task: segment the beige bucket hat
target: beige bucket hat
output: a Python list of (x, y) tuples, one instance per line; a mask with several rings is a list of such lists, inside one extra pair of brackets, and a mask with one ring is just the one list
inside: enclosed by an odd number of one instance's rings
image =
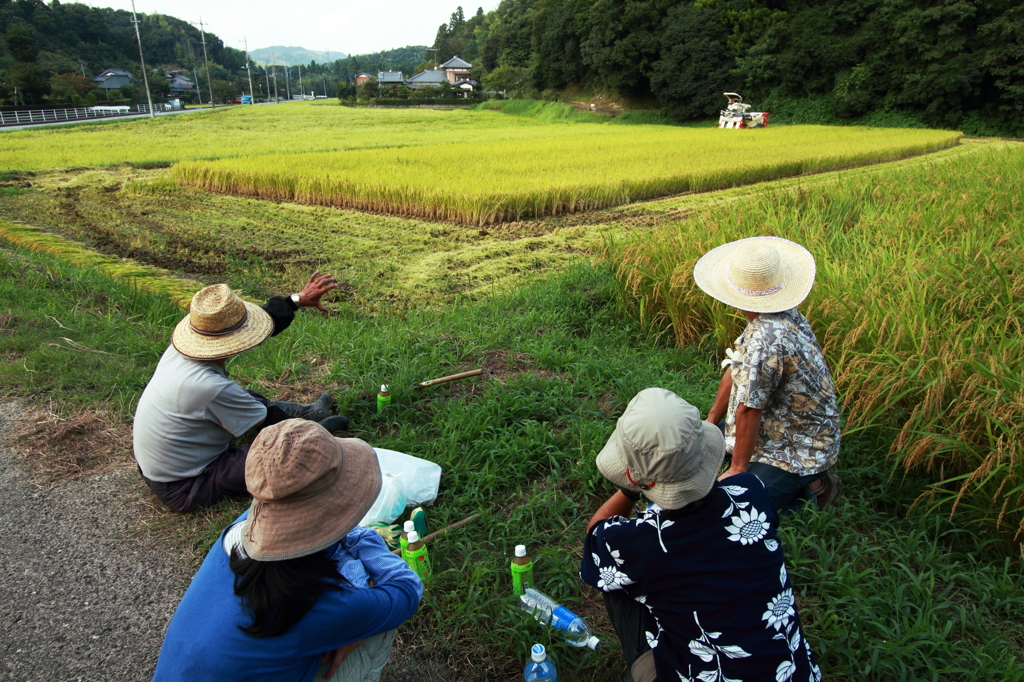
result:
[(375, 502), (381, 490), (382, 476), (377, 456), (372, 448), (361, 439), (337, 439), (316, 422), (300, 419), (291, 419), (263, 429), (251, 446), (246, 461), (246, 487), (254, 499), (241, 531), (241, 545), (247, 556), (258, 561), (280, 561), (312, 554), (337, 542), (354, 528)]
[(699, 410), (674, 393), (663, 388), (648, 388), (638, 393), (630, 402), (619, 420), (611, 437), (596, 459), (597, 467), (606, 478), (619, 487), (641, 492), (651, 501), (666, 509), (678, 509), (708, 495), (721, 468), (725, 453), (724, 437), (718, 427), (701, 420)]
[(259, 346), (273, 333), (274, 324), (269, 314), (257, 305), (243, 301), (225, 284), (215, 284), (201, 290), (192, 297), (189, 315), (179, 322), (172, 335), (172, 343), (178, 352), (193, 359), (210, 360), (227, 358)]
[(813, 286), (816, 270), (814, 258), (808, 250), (795, 242), (772, 236), (765, 236), (738, 240), (718, 247), (705, 254), (694, 267), (694, 281), (705, 293), (720, 301), (742, 310), (760, 313), (780, 312), (797, 306), (804, 301)]

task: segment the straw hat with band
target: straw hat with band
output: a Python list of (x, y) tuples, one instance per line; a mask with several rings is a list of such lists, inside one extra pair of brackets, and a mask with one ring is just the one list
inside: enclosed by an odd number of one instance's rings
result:
[(193, 359), (212, 360), (228, 358), (259, 346), (273, 333), (274, 323), (269, 314), (257, 305), (243, 301), (225, 284), (215, 284), (202, 289), (192, 297), (189, 314), (176, 327), (172, 335), (172, 343), (178, 352)]
[(250, 448), (246, 462), (245, 474), (247, 488), (254, 498), (241, 531), (241, 547), (248, 557), (261, 561), (280, 561), (313, 554), (337, 542), (353, 529), (374, 504), (381, 490), (382, 476), (376, 453), (361, 439), (337, 439), (316, 422), (299, 419), (291, 419), (263, 429)]
[(606, 478), (621, 488), (642, 492), (646, 498), (665, 509), (678, 509), (709, 494), (721, 468), (725, 453), (724, 437), (718, 427), (701, 420), (699, 411), (674, 393), (663, 388), (648, 388), (637, 394), (630, 402), (619, 420), (611, 437), (596, 459), (597, 467)]
[(789, 240), (770, 236), (764, 236), (739, 240), (722, 245), (706, 253), (694, 267), (694, 281), (704, 292), (716, 299), (741, 310), (760, 313), (780, 312), (798, 306), (808, 295), (813, 285), (816, 271), (814, 258), (806, 248)]

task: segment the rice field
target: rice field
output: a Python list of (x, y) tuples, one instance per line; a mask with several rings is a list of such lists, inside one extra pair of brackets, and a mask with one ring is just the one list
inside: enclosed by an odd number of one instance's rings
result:
[[(945, 131), (795, 126), (746, 131), (638, 126), (596, 129), (619, 131), (615, 134), (490, 141), (486, 146), (472, 142), (339, 152), (270, 155), (178, 163), (172, 175), (184, 184), (216, 192), (400, 215), (423, 219), (486, 225), (597, 209), (684, 192), (701, 192), (774, 179), (887, 161), (957, 145), (961, 133)], [(575, 130), (587, 131), (596, 127), (576, 125)]]
[(738, 335), (743, 323), (737, 313), (705, 295), (692, 282), (693, 263), (708, 249), (734, 239), (769, 233), (805, 244), (817, 258), (818, 272), (815, 286), (803, 307), (828, 355), (847, 418), (847, 434), (879, 428), (892, 431), (891, 457), (909, 471), (925, 472), (935, 482), (917, 503), (995, 529), (1018, 543), (1024, 535), (1024, 231), (1021, 215), (1024, 184), (1024, 144), (990, 145), (974, 153), (861, 176), (839, 176), (834, 183), (765, 194), (706, 212), (631, 242), (605, 245), (604, 256), (615, 264), (621, 285), (631, 294), (638, 314), (650, 328), (674, 334), (681, 346), (709, 337), (725, 348)]
[(31, 130), (3, 131), (0, 135), (0, 171), (105, 166), (123, 163), (144, 164), (167, 164), (184, 160), (350, 150), (368, 148), (389, 148), (462, 142), (471, 143), (565, 136), (612, 135), (628, 131), (628, 126), (606, 125), (583, 125), (562, 120), (547, 120), (507, 115), (494, 111), (414, 109), (372, 109), (342, 107), (332, 103), (290, 102), (285, 104), (249, 107), (237, 106), (145, 119), (44, 127)]

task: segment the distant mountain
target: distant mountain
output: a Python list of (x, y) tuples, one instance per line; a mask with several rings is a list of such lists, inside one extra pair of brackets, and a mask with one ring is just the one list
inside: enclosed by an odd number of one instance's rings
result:
[(254, 49), (250, 51), (250, 56), (257, 64), (298, 65), (308, 65), (312, 60), (319, 64), (344, 58), (348, 55), (344, 52), (323, 50), (317, 51), (299, 47), (272, 46), (263, 48)]

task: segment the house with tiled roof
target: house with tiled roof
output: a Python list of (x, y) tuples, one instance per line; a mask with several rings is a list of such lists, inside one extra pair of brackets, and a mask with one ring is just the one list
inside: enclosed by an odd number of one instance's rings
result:
[(369, 81), (373, 76), (369, 73), (365, 72), (361, 72), (356, 76), (355, 83), (358, 86), (363, 84)]
[(467, 62), (456, 55), (444, 63), (440, 65), (439, 69), (445, 73), (446, 78), (450, 84), (454, 84), (459, 81), (469, 78), (469, 71), (473, 64)]
[(426, 70), (413, 76), (406, 80), (406, 85), (412, 89), (416, 90), (433, 87), (438, 87), (443, 83), (449, 82), (444, 71), (440, 70)]
[(382, 71), (378, 72), (377, 78), (379, 86), (396, 86), (404, 84), (404, 74), (400, 71), (392, 71)]
[(116, 89), (132, 84), (132, 76), (128, 71), (121, 69), (109, 69), (92, 79), (99, 89)]

